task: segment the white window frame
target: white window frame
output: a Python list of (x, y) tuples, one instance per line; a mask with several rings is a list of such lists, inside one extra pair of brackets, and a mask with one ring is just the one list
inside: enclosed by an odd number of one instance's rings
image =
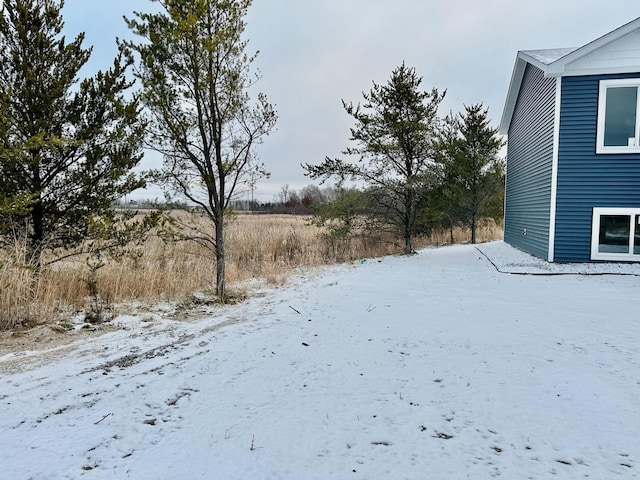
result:
[[(593, 207), (591, 242), (591, 260), (597, 260), (620, 261), (640, 261), (640, 254), (633, 254), (634, 248), (635, 230), (640, 229), (640, 225), (635, 224), (635, 216), (640, 214), (640, 208), (613, 208)], [(599, 244), (600, 224), (600, 217), (604, 215), (628, 215), (630, 218), (630, 228), (629, 253), (604, 253), (598, 251)]]
[[(626, 79), (600, 80), (599, 85), (598, 112), (597, 127), (596, 150), (596, 154), (640, 153), (640, 78), (630, 78)], [(635, 146), (604, 146), (604, 134), (606, 107), (607, 89), (618, 87), (638, 87), (636, 111)]]

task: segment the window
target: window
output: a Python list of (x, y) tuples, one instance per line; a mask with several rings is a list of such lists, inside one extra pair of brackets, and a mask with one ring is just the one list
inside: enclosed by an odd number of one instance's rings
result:
[(599, 95), (597, 140), (596, 153), (631, 153), (640, 152), (640, 124), (639, 120), (640, 100), (639, 90), (640, 86), (640, 79), (628, 79), (604, 80), (600, 81)]
[(640, 208), (593, 208), (591, 258), (595, 260), (640, 261)]

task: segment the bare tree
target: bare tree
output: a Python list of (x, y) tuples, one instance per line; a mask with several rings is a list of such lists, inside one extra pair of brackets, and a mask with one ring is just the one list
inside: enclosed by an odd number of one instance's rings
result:
[(143, 87), (143, 101), (149, 112), (150, 128), (149, 138), (152, 148), (164, 154), (164, 166), (160, 177), (170, 189), (203, 211), (213, 224), (215, 233), (211, 236), (200, 232), (197, 239), (214, 249), (216, 261), (216, 293), (222, 300), (225, 295), (225, 251), (224, 236), (225, 214), (239, 187), (255, 180), (255, 173), (264, 171), (256, 160), (255, 147), (275, 126), (277, 114), (264, 95), (259, 93), (253, 100), (248, 91), (259, 75), (251, 76), (250, 68), (255, 56), (246, 55), (247, 41), (241, 38), (246, 26), (244, 19), (252, 0), (162, 0), (159, 13), (135, 13), (136, 19), (126, 20), (129, 27), (146, 41), (139, 44), (127, 42), (123, 45), (129, 53), (137, 52), (140, 58), (137, 75)]

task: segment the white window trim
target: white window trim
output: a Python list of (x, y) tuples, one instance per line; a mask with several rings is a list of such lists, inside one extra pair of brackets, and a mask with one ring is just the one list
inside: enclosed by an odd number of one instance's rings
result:
[[(640, 254), (633, 254), (634, 248), (634, 229), (640, 229), (640, 225), (636, 225), (634, 220), (636, 215), (640, 215), (640, 208), (613, 208), (593, 207), (591, 242), (591, 260), (597, 260), (620, 261), (640, 261)], [(600, 217), (603, 215), (629, 215), (631, 226), (630, 232), (629, 253), (603, 253), (598, 251), (600, 228)]]
[[(640, 153), (640, 78), (631, 78), (627, 79), (600, 80), (599, 85), (598, 112), (597, 127), (596, 150), (597, 155), (598, 154)], [(638, 87), (636, 113), (635, 146), (604, 146), (604, 133), (606, 106), (606, 89), (612, 87), (623, 87), (625, 86)]]

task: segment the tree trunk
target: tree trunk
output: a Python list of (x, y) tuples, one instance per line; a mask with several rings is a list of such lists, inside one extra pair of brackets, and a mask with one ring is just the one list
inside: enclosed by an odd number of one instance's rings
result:
[[(405, 241), (404, 254), (409, 255), (413, 253), (412, 244), (412, 230), (413, 220), (415, 213), (415, 209), (413, 204), (414, 194), (412, 187), (409, 185), (405, 186), (404, 199), (404, 239)], [(410, 176), (406, 181), (410, 185)]]
[(42, 204), (39, 200), (33, 207), (31, 214), (32, 222), (32, 230), (29, 240), (28, 263), (39, 269), (41, 264), (42, 249), (44, 234), (43, 218), (44, 216)]
[(40, 175), (39, 160), (40, 152), (37, 150), (31, 153), (32, 159), (32, 183), (31, 187), (33, 193), (37, 194), (37, 200), (34, 204), (30, 213), (32, 224), (32, 231), (29, 240), (29, 248), (27, 261), (37, 269), (39, 270), (41, 265), (41, 260), (44, 236), (44, 208), (42, 202), (42, 184)]
[(409, 256), (413, 252), (411, 240), (411, 235), (410, 231), (405, 231), (405, 244), (404, 253)]
[(404, 228), (404, 240), (405, 244), (404, 249), (404, 254), (409, 255), (413, 253), (412, 244), (411, 239), (412, 241), (411, 228), (411, 213), (410, 208), (408, 205), (405, 209)]
[(216, 251), (216, 294), (219, 299), (224, 302), (226, 292), (225, 275), (225, 254), (224, 231), (224, 222), (223, 213), (221, 212), (215, 221), (216, 239), (215, 249)]
[(471, 242), (472, 244), (476, 244), (476, 216), (474, 213), (471, 218)]

